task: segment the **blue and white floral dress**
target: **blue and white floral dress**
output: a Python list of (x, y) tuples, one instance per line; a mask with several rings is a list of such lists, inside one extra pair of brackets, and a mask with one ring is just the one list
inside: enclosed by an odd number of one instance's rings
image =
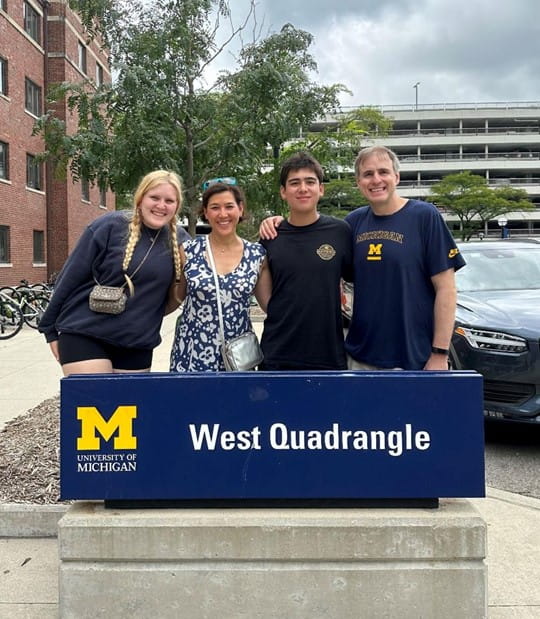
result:
[[(184, 272), (187, 282), (187, 291), (182, 313), (177, 322), (175, 336), (171, 353), (170, 370), (178, 372), (216, 371), (225, 370), (220, 351), (219, 322), (213, 273), (205, 255), (206, 242), (205, 237), (198, 237), (183, 244), (186, 258)], [(265, 255), (265, 249), (259, 244), (243, 240), (244, 250), (240, 262), (233, 271), (225, 275), (219, 275), (219, 283), (226, 340), (252, 329), (249, 313), (250, 301)]]

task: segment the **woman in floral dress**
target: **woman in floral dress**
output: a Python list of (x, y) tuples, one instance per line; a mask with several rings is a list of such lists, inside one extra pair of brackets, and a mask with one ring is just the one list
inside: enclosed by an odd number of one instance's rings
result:
[(175, 372), (194, 371), (225, 371), (220, 350), (221, 340), (214, 278), (207, 251), (207, 244), (210, 244), (218, 275), (225, 333), (225, 338), (229, 339), (252, 329), (249, 313), (250, 299), (253, 293), (264, 311), (271, 293), (271, 280), (264, 249), (260, 244), (248, 242), (237, 235), (237, 226), (243, 215), (245, 201), (239, 186), (216, 183), (208, 187), (202, 196), (202, 213), (211, 227), (209, 236), (199, 236), (183, 244), (180, 250), (182, 276), (176, 286), (175, 296), (178, 301), (184, 301), (183, 312), (177, 323), (171, 355), (170, 369)]

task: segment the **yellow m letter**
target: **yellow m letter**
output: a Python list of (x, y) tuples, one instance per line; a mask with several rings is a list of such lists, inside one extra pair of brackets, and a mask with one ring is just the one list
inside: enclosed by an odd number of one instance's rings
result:
[(98, 432), (105, 441), (110, 440), (114, 432), (118, 431), (117, 435), (114, 439), (114, 449), (136, 449), (137, 445), (137, 440), (133, 433), (133, 421), (137, 416), (137, 406), (119, 406), (107, 422), (102, 416), (96, 407), (77, 407), (77, 417), (81, 422), (81, 435), (77, 440), (77, 450), (99, 450), (101, 445), (100, 439), (97, 435)]

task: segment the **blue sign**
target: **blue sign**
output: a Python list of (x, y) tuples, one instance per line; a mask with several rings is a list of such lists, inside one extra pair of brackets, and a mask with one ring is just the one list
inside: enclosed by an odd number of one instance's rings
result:
[(73, 376), (61, 381), (61, 499), (130, 500), (235, 499), (385, 499), (484, 496), (484, 447), (481, 375), (471, 372), (279, 372), (253, 372), (245, 373), (209, 373)]

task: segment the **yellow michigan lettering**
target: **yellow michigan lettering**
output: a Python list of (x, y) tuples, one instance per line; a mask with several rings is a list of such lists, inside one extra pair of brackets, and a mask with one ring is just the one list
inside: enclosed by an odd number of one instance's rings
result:
[(368, 255), (381, 255), (382, 251), (382, 243), (375, 244), (370, 242), (369, 246)]
[(113, 434), (118, 431), (117, 435), (114, 439), (114, 449), (137, 449), (137, 439), (133, 434), (133, 421), (137, 416), (137, 406), (118, 406), (111, 416), (109, 420), (105, 420), (99, 411), (96, 407), (77, 407), (77, 419), (81, 421), (81, 434), (77, 441), (77, 450), (99, 450), (101, 445), (100, 439), (97, 435), (98, 432), (105, 441), (109, 441)]

